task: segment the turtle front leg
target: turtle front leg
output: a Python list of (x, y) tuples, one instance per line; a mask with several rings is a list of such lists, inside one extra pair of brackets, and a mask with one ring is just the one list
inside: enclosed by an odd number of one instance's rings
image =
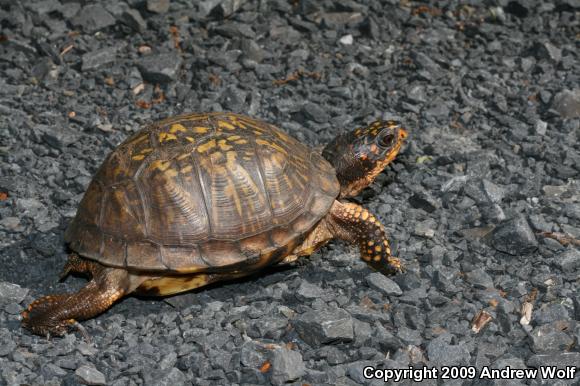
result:
[[(71, 326), (75, 326), (78, 320), (83, 320), (91, 318), (105, 311), (116, 301), (127, 293), (128, 285), (128, 273), (124, 270), (112, 268), (107, 268), (95, 262), (85, 261), (78, 259), (88, 266), (79, 266), (75, 268), (86, 268), (79, 272), (90, 272), (94, 278), (76, 293), (51, 295), (45, 296), (34, 301), (21, 313), (23, 326), (38, 335), (63, 335)], [(65, 267), (65, 273), (68, 268), (75, 271), (74, 267), (68, 267), (70, 262)]]
[(355, 243), (359, 246), (362, 259), (368, 263), (371, 267), (384, 274), (389, 275), (403, 271), (403, 266), (398, 258), (391, 256), (391, 250), (384, 227), (376, 217), (366, 209), (359, 205), (354, 203), (343, 203), (339, 201), (335, 201), (327, 218), (328, 230), (336, 237), (351, 243)]

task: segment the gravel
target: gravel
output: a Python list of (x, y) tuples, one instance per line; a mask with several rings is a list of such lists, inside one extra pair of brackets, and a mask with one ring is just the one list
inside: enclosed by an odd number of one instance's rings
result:
[(107, 385), (105, 375), (93, 367), (88, 365), (84, 365), (75, 370), (75, 374), (79, 379), (82, 384), (89, 385)]
[[(286, 1), (204, 0), (97, 1), (0, 1), (0, 385), (24, 384), (39, 385), (106, 384), (116, 385), (383, 384), (382, 380), (365, 380), (362, 369), (367, 365), (383, 369), (461, 365), (522, 368), (550, 365), (562, 368), (580, 364), (580, 245), (580, 64), (577, 38), (580, 22), (580, 4), (574, 0), (536, 1), (409, 2), (369, 0)], [(20, 327), (20, 311), (40, 295), (78, 290), (87, 280), (73, 276), (59, 283), (58, 276), (68, 253), (62, 235), (99, 164), (116, 145), (148, 122), (184, 112), (217, 110), (243, 112), (276, 124), (301, 141), (315, 147), (327, 142), (337, 134), (379, 118), (402, 120), (411, 135), (398, 158), (357, 198), (385, 224), (394, 254), (405, 262), (406, 272), (387, 279), (359, 259), (357, 250), (335, 241), (306, 259), (247, 278), (164, 299), (127, 297), (96, 318), (82, 322), (91, 338), (88, 343), (77, 330), (61, 338), (34, 337)], [(580, 370), (572, 380), (474, 380), (471, 384), (579, 384)], [(475, 333), (471, 323), (481, 310), (492, 316), (488, 324)], [(520, 324), (523, 303), (533, 304), (530, 324)]]

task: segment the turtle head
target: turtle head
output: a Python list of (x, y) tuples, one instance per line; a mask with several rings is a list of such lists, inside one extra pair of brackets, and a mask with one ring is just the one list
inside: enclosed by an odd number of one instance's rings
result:
[(399, 122), (391, 120), (378, 120), (365, 127), (356, 129), (350, 132), (337, 136), (323, 149), (322, 156), (333, 165), (337, 173), (337, 177), (341, 185), (340, 197), (352, 197), (371, 184), (379, 173), (396, 157), (404, 140), (408, 134)]

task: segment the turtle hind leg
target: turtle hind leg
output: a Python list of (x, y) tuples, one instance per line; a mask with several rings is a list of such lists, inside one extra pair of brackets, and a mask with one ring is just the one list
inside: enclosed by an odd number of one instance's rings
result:
[(33, 333), (41, 335), (62, 335), (79, 320), (89, 319), (105, 311), (117, 300), (129, 292), (129, 274), (124, 270), (104, 267), (97, 263), (88, 261), (90, 271), (93, 275), (92, 280), (76, 293), (51, 295), (45, 296), (34, 301), (22, 313), (22, 325)]
[(362, 259), (373, 268), (382, 273), (388, 275), (394, 274), (403, 271), (403, 266), (399, 259), (392, 256), (390, 247), (384, 227), (376, 217), (366, 209), (359, 205), (354, 203), (343, 203), (339, 201), (335, 201), (331, 209), (328, 219), (328, 226), (334, 236), (348, 242), (355, 243), (359, 246)]

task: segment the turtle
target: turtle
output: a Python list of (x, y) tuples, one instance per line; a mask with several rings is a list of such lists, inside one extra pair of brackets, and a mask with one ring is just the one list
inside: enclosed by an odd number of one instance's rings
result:
[(215, 282), (247, 276), (268, 266), (291, 263), (301, 256), (309, 255), (334, 238), (359, 246), (362, 259), (379, 272), (389, 276), (404, 270), (401, 261), (392, 255), (385, 228), (375, 215), (352, 199), (371, 183), (396, 156), (408, 134), (397, 120), (380, 120), (338, 135), (322, 148), (312, 148), (300, 142), (272, 124), (240, 114), (223, 112), (182, 114), (149, 124), (129, 137), (108, 155), (92, 179), (63, 238), (71, 251), (60, 276), (62, 281), (70, 273), (88, 276), (90, 280), (76, 293), (48, 295), (35, 300), (21, 313), (23, 326), (33, 333), (41, 335), (63, 335), (72, 327), (107, 310), (119, 299), (129, 294), (165, 296), (195, 289)]

